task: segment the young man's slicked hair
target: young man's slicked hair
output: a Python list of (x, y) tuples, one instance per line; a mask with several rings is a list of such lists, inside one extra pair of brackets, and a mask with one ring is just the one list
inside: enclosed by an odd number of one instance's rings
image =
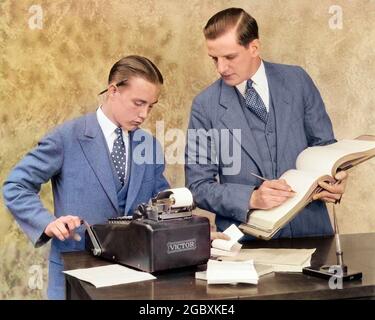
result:
[(209, 19), (203, 31), (206, 39), (211, 40), (216, 39), (224, 34), (228, 31), (234, 28), (236, 29), (238, 43), (243, 46), (246, 46), (252, 41), (259, 38), (258, 31), (258, 26), (256, 20), (249, 14), (241, 8), (229, 8), (224, 10), (217, 13)]
[(131, 55), (123, 58), (116, 62), (111, 69), (109, 75), (108, 80), (108, 84), (126, 79), (128, 80), (133, 77), (140, 77), (154, 84), (163, 84), (163, 78), (161, 73), (154, 63), (150, 60), (144, 57), (135, 55)]

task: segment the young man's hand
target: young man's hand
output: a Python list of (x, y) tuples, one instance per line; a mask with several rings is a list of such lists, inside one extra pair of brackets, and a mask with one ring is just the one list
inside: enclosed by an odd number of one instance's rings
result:
[(47, 226), (44, 232), (48, 237), (55, 237), (62, 241), (66, 239), (73, 238), (78, 241), (80, 240), (80, 236), (73, 231), (81, 225), (81, 219), (77, 216), (66, 215), (68, 216), (62, 216), (58, 218), (49, 224)]
[(219, 232), (215, 232), (211, 231), (210, 236), (211, 234), (211, 241), (217, 239), (230, 240), (230, 237), (227, 235), (223, 233)]

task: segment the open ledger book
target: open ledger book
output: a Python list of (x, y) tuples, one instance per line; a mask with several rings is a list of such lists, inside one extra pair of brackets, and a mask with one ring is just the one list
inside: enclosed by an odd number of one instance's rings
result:
[(318, 185), (318, 181), (324, 181), (330, 183), (334, 183), (336, 179), (333, 178), (338, 171), (347, 170), (375, 156), (375, 136), (365, 135), (352, 140), (342, 140), (330, 145), (309, 147), (299, 154), (296, 161), (296, 169), (292, 169), (285, 172), (279, 179), (285, 179), (292, 189), (296, 192), (295, 196), (289, 199), (280, 206), (267, 210), (255, 210), (251, 213), (247, 224), (242, 224), (238, 227), (245, 233), (267, 240), (271, 238), (286, 224), (291, 220), (307, 205), (311, 202), (314, 194), (319, 192), (323, 189)]

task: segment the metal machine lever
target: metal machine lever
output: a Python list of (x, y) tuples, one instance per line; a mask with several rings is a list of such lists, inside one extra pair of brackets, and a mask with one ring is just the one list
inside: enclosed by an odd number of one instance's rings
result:
[(82, 222), (85, 226), (87, 230), (88, 234), (93, 245), (93, 247), (92, 251), (94, 256), (100, 256), (102, 253), (102, 249), (99, 243), (98, 242), (96, 237), (89, 224), (84, 220), (82, 220)]

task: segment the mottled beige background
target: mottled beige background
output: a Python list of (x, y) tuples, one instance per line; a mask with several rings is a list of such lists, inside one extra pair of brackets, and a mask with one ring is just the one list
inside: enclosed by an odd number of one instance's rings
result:
[[(0, 2), (0, 104), (0, 179), (1, 185), (12, 167), (49, 129), (66, 120), (94, 110), (98, 102), (95, 94), (105, 87), (109, 69), (120, 57), (130, 54), (145, 55), (155, 61), (162, 71), (166, 80), (163, 97), (145, 126), (154, 131), (156, 120), (164, 120), (166, 128), (186, 128), (192, 98), (202, 89), (216, 78), (215, 70), (206, 56), (201, 29), (212, 14), (229, 6), (241, 6), (253, 14), (260, 26), (260, 35), (263, 46), (263, 58), (276, 62), (301, 65), (308, 71), (319, 87), (332, 119), (337, 138), (350, 138), (364, 133), (375, 134), (374, 112), (375, 98), (373, 79), (375, 72), (375, 1), (333, 1), (259, 0), (255, 1), (201, 0), (109, 0), (8, 0)], [(35, 250), (16, 225), (1, 203), (0, 212), (0, 298), (44, 298), (46, 285), (46, 264), (47, 248)], [(371, 160), (353, 171), (339, 213), (339, 222), (343, 233), (375, 232), (374, 197), (375, 161)], [(43, 28), (34, 30), (29, 28), (29, 7), (37, 3), (43, 8)], [(339, 5), (343, 13), (343, 29), (333, 29), (329, 27), (330, 5)], [(183, 166), (176, 165), (167, 167), (167, 176), (174, 187), (184, 184)], [(33, 289), (34, 269), (43, 270), (43, 290)], [(50, 190), (48, 186), (42, 189), (42, 199), (50, 209), (52, 204)]]

